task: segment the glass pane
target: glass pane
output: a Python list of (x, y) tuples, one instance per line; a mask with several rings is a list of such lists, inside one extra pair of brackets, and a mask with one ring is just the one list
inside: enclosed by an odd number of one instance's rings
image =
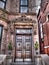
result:
[(0, 0), (0, 8), (4, 8), (4, 2), (1, 2)]
[(21, 5), (27, 5), (27, 0), (21, 0)]
[(32, 30), (30, 29), (18, 29), (17, 28), (16, 33), (32, 33)]
[(5, 1), (7, 0), (2, 0)]
[(20, 7), (21, 9), (20, 8), (21, 11), (19, 12), (23, 13), (27, 13), (27, 9), (29, 8), (25, 7)]

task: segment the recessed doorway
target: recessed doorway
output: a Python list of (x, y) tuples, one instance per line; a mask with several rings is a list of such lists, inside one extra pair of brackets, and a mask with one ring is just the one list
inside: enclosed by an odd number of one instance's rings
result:
[(32, 59), (32, 29), (16, 29), (16, 61), (31, 61)]

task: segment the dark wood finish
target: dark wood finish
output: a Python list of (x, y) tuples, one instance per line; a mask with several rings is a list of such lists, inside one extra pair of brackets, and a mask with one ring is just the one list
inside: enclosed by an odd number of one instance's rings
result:
[(16, 59), (23, 59), (24, 62), (24, 59), (31, 59), (32, 57), (32, 40), (31, 33), (26, 34), (28, 33), (18, 34), (17, 32), (16, 37)]
[(16, 38), (16, 58), (24, 58), (22, 59), (27, 58), (31, 58), (31, 36), (29, 35), (17, 35)]

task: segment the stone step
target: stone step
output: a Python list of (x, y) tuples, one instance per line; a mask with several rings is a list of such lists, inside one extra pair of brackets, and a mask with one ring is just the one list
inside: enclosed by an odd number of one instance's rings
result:
[(33, 62), (12, 62), (11, 65), (35, 65), (35, 63)]

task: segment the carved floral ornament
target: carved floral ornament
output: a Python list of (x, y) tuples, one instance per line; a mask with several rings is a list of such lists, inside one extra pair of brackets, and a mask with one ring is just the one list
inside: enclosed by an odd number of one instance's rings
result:
[(29, 20), (29, 22), (33, 20), (26, 17), (20, 17), (16, 19), (17, 23), (18, 21), (23, 22), (21, 21), (25, 22), (28, 22)]
[(16, 22), (14, 23), (19, 22), (30, 22), (36, 24), (36, 20), (33, 20), (33, 19), (26, 16), (23, 16), (19, 17), (12, 21)]

